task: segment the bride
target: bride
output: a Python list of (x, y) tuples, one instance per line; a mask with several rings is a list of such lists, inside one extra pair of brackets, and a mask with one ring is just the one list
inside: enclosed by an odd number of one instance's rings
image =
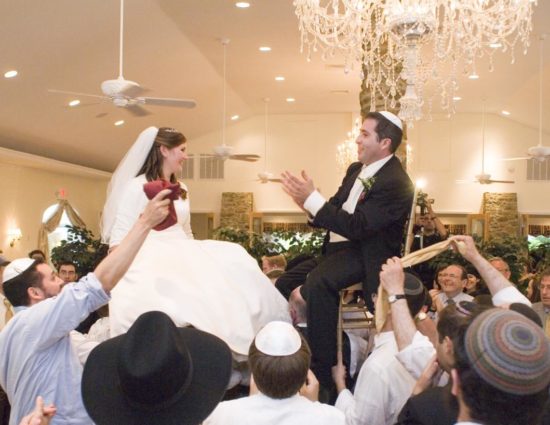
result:
[[(236, 354), (247, 355), (251, 341), (262, 326), (273, 320), (290, 321), (286, 301), (261, 271), (255, 260), (238, 244), (209, 240), (202, 241), (194, 240), (190, 224), (190, 206), (185, 185), (181, 184), (181, 197), (174, 202), (178, 223), (161, 231), (151, 231), (127, 273), (112, 292), (110, 307), (111, 337), (125, 332), (140, 314), (153, 310), (159, 310), (168, 314), (178, 326), (190, 325), (213, 334), (225, 341)], [(175, 129), (151, 127), (143, 131), (117, 168), (107, 189), (107, 198), (102, 217), (102, 238), (113, 248), (119, 244), (145, 207), (147, 200), (143, 187), (148, 181), (164, 179), (177, 184), (176, 176), (187, 158), (185, 137)]]

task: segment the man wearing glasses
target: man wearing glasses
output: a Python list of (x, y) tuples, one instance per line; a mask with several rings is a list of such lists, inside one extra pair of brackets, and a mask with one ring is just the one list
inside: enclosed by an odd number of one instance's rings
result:
[(473, 297), (463, 292), (464, 289), (468, 281), (468, 275), (466, 269), (462, 266), (458, 264), (452, 264), (441, 271), (438, 276), (441, 284), (441, 290), (433, 289), (429, 291), (435, 307), (438, 312), (448, 305), (457, 304), (461, 301), (472, 301)]

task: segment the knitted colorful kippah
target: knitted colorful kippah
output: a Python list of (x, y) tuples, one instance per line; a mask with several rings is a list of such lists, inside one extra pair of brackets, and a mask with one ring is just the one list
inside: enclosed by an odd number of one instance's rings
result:
[(484, 381), (504, 392), (517, 395), (525, 395), (537, 393), (547, 387), (550, 383), (550, 348), (549, 343), (541, 328), (531, 321), (517, 312), (495, 308), (484, 312), (474, 320), (468, 329), (465, 336), (465, 350), (471, 366)]

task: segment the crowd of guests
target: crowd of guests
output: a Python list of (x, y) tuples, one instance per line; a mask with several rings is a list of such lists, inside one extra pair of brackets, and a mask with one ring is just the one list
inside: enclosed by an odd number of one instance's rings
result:
[[(165, 243), (161, 233), (149, 234), (169, 217), (176, 223), (173, 195), (182, 204), (182, 186), (161, 190), (165, 182), (154, 180), (175, 173), (185, 159), (185, 138), (172, 129), (147, 128), (135, 142), (147, 142), (146, 161), (137, 165), (161, 164), (165, 170), (148, 181), (160, 185), (158, 194), (140, 198), (140, 212), (128, 203), (132, 218), (116, 246), (92, 273), (79, 277), (74, 265), (62, 263), (54, 270), (39, 251), (13, 261), (1, 260), (3, 321), (0, 333), (0, 384), (1, 419), (10, 425), (49, 424), (55, 425), (222, 424), (316, 424), (381, 425), (404, 424), (479, 425), (550, 424), (548, 401), (550, 381), (550, 270), (543, 271), (531, 291), (539, 290), (541, 302), (533, 304), (510, 281), (510, 268), (501, 258), (484, 259), (469, 236), (452, 236), (448, 242), (469, 265), (447, 264), (429, 278), (424, 267), (404, 271), (400, 257), (403, 231), (413, 200), (412, 183), (395, 154), (403, 136), (402, 120), (388, 111), (368, 113), (356, 141), (359, 161), (349, 167), (337, 193), (327, 200), (304, 170), (299, 177), (287, 171), (280, 176), (283, 189), (307, 215), (311, 225), (327, 230), (322, 255), (285, 264), (284, 258), (262, 258), (263, 271), (272, 279), (273, 287), (241, 247), (207, 242), (203, 245), (181, 235)], [(226, 325), (236, 316), (244, 327), (264, 310), (260, 308), (238, 316), (257, 300), (249, 294), (259, 288), (258, 277), (238, 287), (225, 281), (200, 281), (206, 271), (196, 265), (200, 249), (202, 264), (213, 264), (210, 256), (224, 252), (236, 253), (230, 271), (263, 278), (267, 305), (276, 298), (284, 319), (270, 318), (238, 341), (238, 357), (227, 342), (242, 329), (227, 325), (219, 338), (198, 325), (177, 327), (173, 318), (201, 301), (216, 301), (229, 312)], [(363, 334), (346, 332), (342, 352), (336, 343), (340, 291), (361, 281), (361, 300), (376, 316), (376, 325)], [(113, 332), (115, 315), (92, 322), (92, 315), (108, 303), (149, 301), (133, 286), (161, 289), (155, 308), (143, 308), (120, 333)], [(448, 236), (430, 206), (412, 249), (423, 250)], [(188, 260), (186, 286), (169, 272), (182, 259)], [(215, 283), (220, 290), (231, 289), (227, 297), (197, 299)], [(154, 145), (160, 133), (177, 135), (176, 146)], [(142, 174), (131, 181), (140, 195), (146, 178)], [(181, 253), (157, 269), (151, 268), (174, 252)], [(233, 390), (244, 383), (249, 388), (246, 392)], [(172, 316), (160, 311), (169, 303)], [(142, 268), (132, 269), (137, 255)], [(126, 282), (125, 298), (119, 292)], [(197, 308), (199, 317), (209, 312)], [(173, 247), (190, 249), (184, 254)], [(156, 243), (146, 245), (156, 235)]]
[[(378, 279), (389, 296), (405, 294), (391, 305), (366, 359), (351, 381), (343, 362), (331, 369), (338, 396), (332, 405), (319, 402), (319, 383), (311, 370), (311, 353), (307, 340), (305, 311), (290, 302), (296, 327), (284, 322), (271, 322), (257, 334), (249, 349), (250, 387), (248, 395), (224, 401), (232, 369), (231, 353), (224, 341), (194, 328), (179, 328), (162, 312), (144, 313), (125, 334), (94, 345), (82, 367), (69, 336), (84, 318), (108, 300), (108, 294), (154, 221), (162, 216), (163, 206), (158, 200), (128, 239), (91, 274), (78, 280), (74, 264), (59, 264), (57, 273), (38, 257), (11, 261), (1, 258), (3, 301), (7, 299), (16, 313), (0, 333), (0, 381), (12, 406), (11, 419), (5, 409), (2, 423), (17, 424), (307, 424), (545, 424), (550, 415), (547, 407), (550, 381), (550, 347), (546, 328), (550, 306), (550, 269), (543, 272), (537, 285), (543, 301), (533, 304), (509, 281), (509, 267), (500, 259), (484, 259), (469, 236), (453, 236), (451, 241), (464, 244), (461, 252), (487, 288), (489, 301), (468, 295), (469, 272), (457, 263), (442, 269), (435, 278), (441, 289), (430, 289), (414, 274), (405, 272), (398, 257), (386, 260)], [(436, 316), (423, 314), (431, 303), (436, 306)]]

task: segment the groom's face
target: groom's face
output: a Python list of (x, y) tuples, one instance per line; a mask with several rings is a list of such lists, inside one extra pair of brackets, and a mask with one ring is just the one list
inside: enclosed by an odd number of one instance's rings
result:
[(358, 160), (364, 164), (368, 165), (386, 156), (387, 155), (386, 150), (389, 139), (385, 139), (381, 142), (375, 130), (377, 125), (377, 120), (370, 118), (366, 118), (363, 123), (356, 141), (358, 148)]

